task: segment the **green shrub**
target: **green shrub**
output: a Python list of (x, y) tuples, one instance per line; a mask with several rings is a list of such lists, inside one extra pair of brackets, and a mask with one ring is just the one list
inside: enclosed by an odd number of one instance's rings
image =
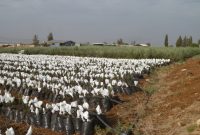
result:
[(194, 131), (197, 127), (195, 124), (193, 124), (187, 127), (187, 131), (190, 133)]
[(173, 61), (178, 61), (186, 59), (194, 56), (200, 54), (200, 49), (198, 48), (186, 47), (182, 48), (182, 47), (177, 48), (169, 47), (170, 48), (162, 47), (127, 47), (129, 46), (122, 47), (102, 46), (82, 46), (78, 47), (77, 46), (73, 47), (59, 47), (57, 48), (45, 47), (25, 48), (27, 47), (11, 48), (0, 48), (0, 53), (18, 53), (21, 49), (25, 50), (25, 54), (39, 54), (60, 55), (76, 56), (91, 57), (95, 57), (116, 58), (126, 58), (130, 59), (153, 58), (167, 58), (172, 60)]

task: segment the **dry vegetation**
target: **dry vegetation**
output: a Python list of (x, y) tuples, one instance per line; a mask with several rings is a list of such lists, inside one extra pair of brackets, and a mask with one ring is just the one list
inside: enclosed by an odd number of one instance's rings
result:
[(135, 94), (130, 97), (123, 96), (123, 100), (128, 102), (122, 105), (118, 105), (113, 108), (109, 114), (113, 114), (124, 125), (132, 125), (133, 132), (137, 135), (189, 135), (200, 135), (200, 130), (197, 124), (197, 120), (200, 119), (200, 111), (199, 107), (200, 103), (200, 93), (199, 89), (200, 71), (200, 58), (193, 58), (186, 61), (187, 62), (178, 63), (159, 69), (153, 73), (152, 73), (150, 77), (146, 77), (140, 84), (148, 93), (139, 92)]

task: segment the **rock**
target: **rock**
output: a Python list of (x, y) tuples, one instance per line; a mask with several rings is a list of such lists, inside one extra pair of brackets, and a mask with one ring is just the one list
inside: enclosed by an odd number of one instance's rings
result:
[(146, 79), (146, 82), (150, 82), (150, 79)]
[(182, 72), (187, 70), (188, 69), (183, 69), (181, 70)]
[(196, 122), (197, 127), (200, 127), (200, 120), (199, 118)]
[(182, 122), (179, 122), (177, 123), (179, 127), (180, 126), (181, 127), (186, 125), (186, 124)]

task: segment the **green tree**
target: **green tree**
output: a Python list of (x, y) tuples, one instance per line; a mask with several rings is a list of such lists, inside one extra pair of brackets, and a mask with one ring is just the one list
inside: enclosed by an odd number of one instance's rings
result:
[(165, 47), (168, 47), (168, 35), (166, 34), (164, 42)]
[(182, 45), (182, 39), (180, 35), (176, 42), (176, 47), (181, 47)]
[(123, 45), (124, 43), (122, 38), (121, 38), (117, 40), (117, 44), (119, 45)]
[(33, 43), (33, 45), (39, 45), (39, 40), (37, 35), (35, 34), (32, 41)]
[(187, 44), (187, 40), (188, 40), (186, 36), (185, 36), (183, 40), (182, 41), (182, 46), (187, 47), (185, 46), (189, 46)]
[(200, 40), (199, 38), (198, 43), (200, 46)]
[(190, 36), (188, 40), (189, 47), (190, 46), (192, 46), (193, 42), (192, 36)]
[(52, 32), (50, 33), (49, 34), (47, 38), (48, 41), (50, 41), (54, 39), (53, 36)]
[(131, 41), (131, 45), (135, 45), (134, 46), (136, 45), (136, 41), (134, 40), (135, 41)]

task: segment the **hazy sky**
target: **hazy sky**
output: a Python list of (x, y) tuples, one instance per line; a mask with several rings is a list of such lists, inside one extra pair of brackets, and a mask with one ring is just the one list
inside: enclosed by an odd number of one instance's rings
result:
[(166, 33), (169, 35), (169, 42), (174, 43), (176, 39), (180, 34), (183, 36), (188, 35), (192, 35), (194, 40), (200, 39), (200, 0), (0, 0), (0, 41), (5, 40), (22, 40), (32, 39), (33, 35), (37, 34), (40, 40), (45, 40), (49, 32), (53, 32), (54, 38), (61, 40), (73, 40), (77, 42), (104, 42), (102, 41), (111, 42), (115, 41), (119, 38), (123, 38), (126, 42), (135, 41), (138, 43), (144, 43), (149, 42), (156, 45), (163, 44), (164, 37)]

